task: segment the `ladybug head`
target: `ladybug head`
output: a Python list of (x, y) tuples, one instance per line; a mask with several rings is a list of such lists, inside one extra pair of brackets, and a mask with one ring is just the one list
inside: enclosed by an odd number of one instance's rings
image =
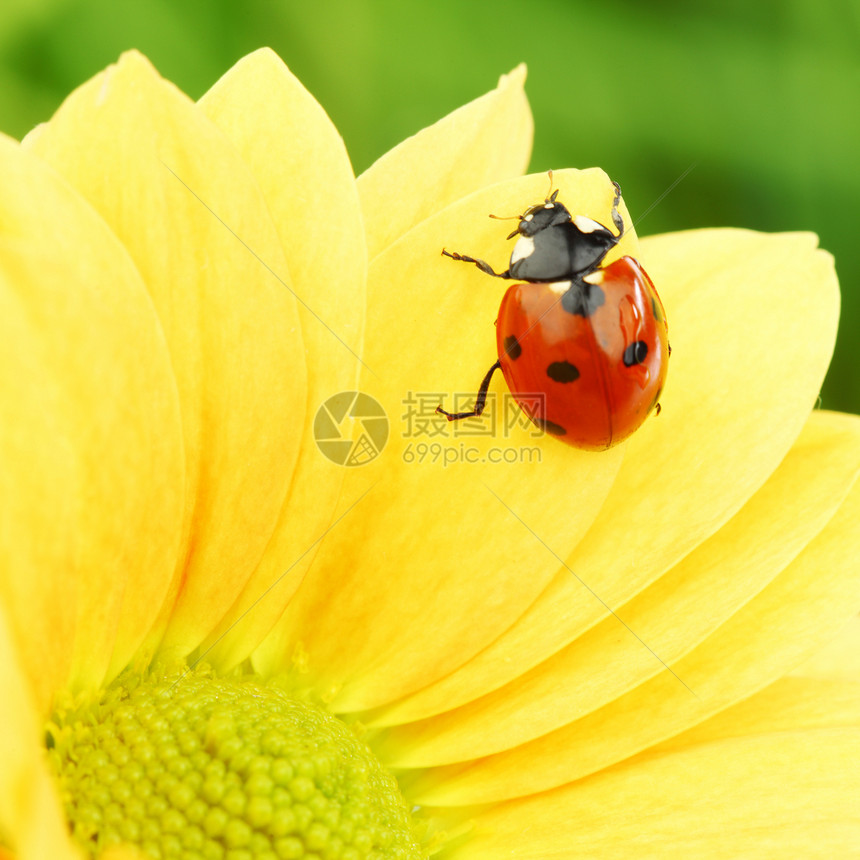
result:
[(572, 221), (570, 213), (564, 205), (555, 201), (558, 194), (558, 189), (542, 203), (529, 207), (519, 218), (518, 227), (506, 238), (510, 239), (519, 234), (523, 236), (532, 236), (544, 229), (563, 223)]

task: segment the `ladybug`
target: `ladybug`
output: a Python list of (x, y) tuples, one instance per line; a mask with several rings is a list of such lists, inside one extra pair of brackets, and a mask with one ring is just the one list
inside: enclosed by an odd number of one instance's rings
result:
[(497, 320), (497, 360), (482, 380), (472, 412), (448, 413), (439, 406), (436, 411), (452, 421), (483, 414), (492, 375), (500, 368), (516, 401), (536, 426), (578, 449), (605, 450), (629, 437), (654, 409), (659, 414), (659, 400), (666, 378), (670, 350), (665, 312), (654, 285), (638, 261), (628, 255), (604, 266), (605, 255), (620, 242), (625, 227), (618, 209), (621, 193), (619, 183), (612, 183), (616, 191), (610, 215), (616, 232), (582, 214), (574, 217), (558, 199), (558, 189), (519, 216), (518, 227), (507, 238), (517, 237), (507, 271), (496, 273), (485, 261), (443, 249), (443, 256), (473, 264), (492, 277), (521, 281), (509, 287), (502, 299)]

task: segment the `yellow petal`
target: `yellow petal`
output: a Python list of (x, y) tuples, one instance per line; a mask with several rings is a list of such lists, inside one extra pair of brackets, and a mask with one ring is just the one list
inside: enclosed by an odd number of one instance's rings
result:
[(334, 394), (356, 388), (359, 370), (365, 302), (366, 264), (365, 238), (354, 176), (341, 138), (324, 111), (272, 51), (264, 48), (242, 59), (198, 102), (201, 109), (232, 141), (258, 180), (284, 248), (297, 296), (308, 371), (307, 405), (301, 430), (304, 441), (280, 518), (260, 563), (236, 603), (211, 635), (219, 643), (206, 657), (225, 666), (242, 659), (279, 617), (314, 557), (311, 549), (331, 521), (345, 470), (321, 455), (312, 441), (314, 417), (321, 403)]
[[(439, 256), (446, 237), (477, 235), (475, 248), (491, 233), (502, 253), (505, 231), (484, 216), (494, 203), (521, 210), (523, 200), (540, 200), (547, 190), (545, 175), (517, 179), (476, 195), (425, 221), (375, 259), (370, 270), (365, 364), (360, 387), (381, 401), (392, 423), (391, 438), (381, 456), (365, 467), (348, 470), (339, 515), (357, 505), (333, 527), (285, 617), (293, 644), (305, 650), (318, 687), (330, 687), (334, 709), (351, 710), (375, 706), (440, 678), (491, 642), (528, 606), (594, 519), (624, 456), (619, 448), (597, 455), (574, 450), (547, 436), (536, 437), (528, 420), (503, 435), (501, 419), (496, 438), (485, 434), (494, 424), (485, 420), (483, 435), (446, 438), (439, 457), (422, 457), (421, 450), (439, 442), (440, 437), (412, 436), (404, 416), (419, 393), (429, 391), (427, 416), (452, 391), (471, 391), (496, 356), (493, 323), (502, 291), (478, 271)], [(607, 219), (615, 190), (601, 171), (568, 171), (556, 177), (563, 195), (594, 202), (594, 216)], [(516, 462), (489, 462), (492, 451), (511, 452)], [(444, 417), (432, 416), (443, 431), (451, 434)], [(473, 451), (475, 462), (467, 462), (461, 450)], [(503, 383), (498, 379), (493, 390), (500, 393)]]
[(731, 707), (698, 725), (648, 750), (647, 755), (660, 754), (728, 738), (746, 737), (784, 732), (829, 729), (850, 726), (860, 727), (860, 683), (853, 681), (805, 678), (788, 676), (775, 682), (748, 699)]
[(834, 639), (793, 670), (792, 674), (801, 678), (814, 678), (840, 680), (860, 680), (860, 618), (855, 617), (850, 619)]
[(503, 805), (475, 818), (473, 836), (448, 855), (454, 860), (495, 860), (501, 856), (542, 860), (582, 856), (633, 859), (679, 857), (721, 860), (731, 857), (776, 857), (830, 858), (855, 856), (860, 837), (856, 798), (860, 795), (860, 770), (853, 764), (860, 755), (860, 730), (856, 726), (823, 732), (797, 732), (724, 740), (657, 757), (644, 756), (554, 792)]
[(3, 835), (3, 846), (13, 849), (18, 860), (73, 859), (81, 856), (72, 847), (66, 833), (65, 820), (51, 776), (48, 772), (41, 743), (43, 733), (41, 716), (31, 696), (28, 681), (21, 666), (4, 607), (0, 603), (0, 699), (3, 703), (2, 728), (0, 732), (0, 759), (3, 763), (0, 773), (0, 829)]
[(112, 662), (125, 663), (149, 630), (172, 577), (181, 534), (184, 477), (177, 393), (163, 334), (142, 281), (128, 255), (95, 212), (51, 170), (15, 142), (0, 140), (4, 234), (0, 251), (0, 375), (4, 417), (0, 425), (3, 469), (3, 596), (43, 709), (71, 671), (73, 686), (100, 684)]
[(178, 384), (186, 453), (189, 509), (184, 526), (187, 557), (179, 567), (162, 623), (171, 623), (164, 644), (186, 651), (198, 644), (230, 606), (260, 560), (278, 519), (301, 441), (306, 396), (304, 350), (297, 311), (278, 237), (255, 179), (230, 143), (183, 94), (161, 79), (144, 58), (133, 52), (74, 92), (32, 142), (34, 150), (63, 173), (97, 209), (126, 246), (142, 274), (164, 328)]
[[(642, 240), (641, 257), (665, 304), (673, 350), (661, 415), (648, 421), (629, 441), (624, 463), (592, 529), (567, 558), (567, 565), (512, 629), (434, 691), (428, 690), (420, 707), (428, 712), (473, 698), (474, 694), (494, 689), (555, 653), (607, 615), (606, 606), (619, 608), (719, 528), (769, 476), (798, 435), (816, 399), (833, 348), (838, 314), (838, 291), (831, 256), (816, 249), (813, 235), (767, 235), (735, 230), (703, 230)], [(555, 475), (546, 485), (559, 487)]]
[(681, 660), (659, 675), (593, 713), (539, 739), (509, 751), (462, 766), (443, 768), (427, 778), (428, 791), (415, 793), (416, 802), (432, 805), (485, 802), (537, 791), (569, 782), (610, 766), (684, 730), (770, 684), (833, 636), (832, 630), (844, 624), (860, 607), (860, 578), (856, 577), (857, 519), (860, 514), (860, 487), (856, 484), (828, 525), (779, 576)]
[[(466, 706), (389, 732), (384, 744), (375, 744), (392, 767), (414, 767), (469, 760), (511, 748), (561, 727), (607, 704), (681, 658), (768, 585), (826, 525), (852, 486), (860, 469), (860, 418), (828, 413), (814, 413), (797, 443), (769, 481), (728, 524), (644, 592), (547, 661), (501, 689)], [(383, 717), (388, 723), (405, 709), (394, 708)]]
[[(460, 108), (433, 125), (404, 141), (379, 159), (358, 178), (358, 185), (365, 218), (370, 259), (425, 218), (473, 192), (486, 186), (522, 174), (528, 166), (531, 151), (533, 124), (530, 109), (523, 90), (526, 72), (524, 65), (501, 77), (496, 89)], [(519, 214), (520, 209), (503, 214)]]

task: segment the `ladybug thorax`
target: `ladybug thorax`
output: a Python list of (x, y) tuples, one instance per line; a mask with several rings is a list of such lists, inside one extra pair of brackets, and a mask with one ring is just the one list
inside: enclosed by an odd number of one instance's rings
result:
[(529, 235), (522, 235), (516, 242), (513, 247), (510, 259), (510, 264), (513, 268), (520, 261), (526, 259), (532, 255), (535, 249), (535, 241), (533, 237)]

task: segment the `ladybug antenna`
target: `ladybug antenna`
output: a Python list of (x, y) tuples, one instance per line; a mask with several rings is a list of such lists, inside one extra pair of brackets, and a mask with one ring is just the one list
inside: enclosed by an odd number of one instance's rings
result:
[[(559, 193), (560, 189), (552, 190), (553, 182), (553, 172), (550, 168), (547, 172), (549, 180), (549, 187), (547, 195), (545, 198), (545, 204), (554, 204)], [(498, 216), (490, 213), (489, 217), (496, 220), (512, 220), (516, 219), (521, 223), (524, 219), (524, 215), (521, 214), (513, 216)], [(510, 239), (517, 235), (519, 228), (510, 233), (506, 239)]]
[[(523, 215), (507, 216), (498, 216), (490, 213), (489, 217), (495, 220), (518, 220), (520, 223), (523, 219)], [(507, 238), (509, 239), (516, 235), (519, 231), (519, 227), (513, 231), (509, 234)]]
[[(523, 215), (505, 216), (498, 216), (490, 213), (489, 217), (495, 220), (518, 220), (520, 223), (523, 219)], [(507, 239), (514, 237), (519, 232), (519, 228), (517, 228), (508, 235)]]
[(549, 188), (545, 199), (545, 203), (554, 203), (559, 193), (559, 189), (556, 189), (554, 193), (552, 190), (553, 182), (553, 173), (552, 169), (548, 169), (547, 173), (549, 180)]

